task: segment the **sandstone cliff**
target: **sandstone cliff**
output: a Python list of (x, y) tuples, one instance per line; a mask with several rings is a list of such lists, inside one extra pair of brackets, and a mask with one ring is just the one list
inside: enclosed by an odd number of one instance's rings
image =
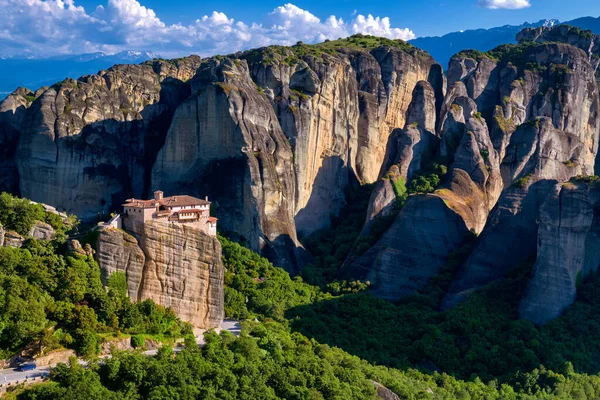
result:
[[(594, 202), (592, 194), (575, 195), (562, 186), (574, 177), (593, 175), (598, 150), (600, 102), (596, 80), (598, 40), (571, 28), (522, 32), (519, 45), (502, 46), (488, 53), (464, 51), (450, 60), (447, 83), (440, 66), (425, 53), (402, 42), (359, 35), (318, 45), (275, 46), (202, 60), (197, 57), (117, 67), (75, 81), (69, 80), (33, 93), (21, 88), (0, 105), (0, 156), (0, 187), (92, 219), (98, 212), (114, 210), (126, 196), (144, 197), (153, 189), (212, 198), (221, 229), (240, 238), (291, 272), (297, 272), (308, 259), (298, 237), (328, 227), (346, 201), (344, 191), (357, 185), (376, 182), (363, 232), (368, 235), (371, 224), (381, 216), (396, 218), (387, 232), (363, 255), (346, 260), (341, 276), (371, 280), (375, 293), (392, 301), (422, 288), (469, 236), (479, 235), (473, 253), (461, 267), (443, 303), (448, 308), (516, 266), (537, 259), (535, 276), (521, 309), (522, 316), (545, 315), (536, 323), (556, 315), (574, 298), (573, 277), (598, 265), (594, 245), (585, 245), (583, 265), (575, 255), (548, 252), (549, 261), (539, 256), (556, 241), (593, 242), (593, 235), (567, 214)], [(137, 298), (144, 285), (143, 271), (153, 270), (149, 260), (160, 259), (153, 246), (142, 242), (131, 249), (102, 252), (130, 274)], [(403, 209), (398, 212), (395, 183), (425, 176), (433, 164), (443, 165), (443, 179), (435, 189), (409, 196)], [(573, 210), (555, 211), (558, 187)], [(539, 295), (548, 286), (557, 296), (540, 306)], [(148, 290), (162, 293), (163, 287), (148, 283)], [(562, 217), (575, 228), (563, 230)], [(556, 266), (569, 265), (567, 273)]]
[(126, 272), (129, 297), (134, 301), (150, 299), (166, 307), (171, 307), (180, 318), (202, 328), (219, 327), (224, 315), (223, 280), (224, 269), (221, 259), (221, 248), (217, 239), (204, 234), (199, 230), (180, 224), (149, 221), (144, 226), (144, 235), (140, 237), (140, 241), (123, 231), (115, 229), (101, 230), (97, 245), (97, 257), (104, 280), (116, 271)]
[[(448, 78), (449, 90), (439, 111), (435, 131), (428, 141), (434, 145), (418, 147), (428, 129), (423, 129), (435, 116), (416, 118), (417, 123), (398, 132), (398, 139), (387, 144), (392, 155), (390, 164), (398, 166), (408, 179), (422, 166), (423, 155), (442, 157), (448, 165), (448, 173), (440, 187), (431, 194), (410, 196), (394, 223), (373, 248), (357, 259), (347, 261), (341, 277), (369, 279), (377, 295), (394, 300), (420, 289), (444, 264), (449, 254), (460, 246), (471, 232), (481, 235), (472, 255), (460, 270), (444, 302), (444, 307), (452, 306), (469, 294), (523, 262), (536, 256), (537, 212), (557, 182), (564, 182), (575, 176), (593, 174), (600, 124), (598, 92), (594, 76), (595, 71), (584, 51), (570, 45), (558, 43), (528, 44), (518, 46), (505, 46), (487, 54), (467, 52), (455, 56), (451, 61)], [(380, 201), (382, 196), (373, 196), (373, 201)]]
[(174, 109), (190, 92), (190, 87), (182, 81), (191, 78), (199, 61), (198, 56), (171, 62), (157, 61), (140, 65), (120, 65), (94, 75), (85, 76), (77, 80), (69, 79), (35, 93), (36, 98), (25, 110), (23, 106), (15, 108), (16, 104), (24, 101), (22, 96), (13, 95), (0, 104), (0, 109), (14, 109), (10, 125), (13, 138), (19, 136), (16, 156), (19, 189), (22, 196), (49, 204), (85, 219), (93, 218), (99, 212), (109, 212), (119, 206), (123, 199), (133, 195), (141, 197), (144, 190), (144, 177), (149, 175), (151, 166), (164, 138), (164, 124), (168, 122)]
[(539, 224), (537, 235), (537, 257), (526, 294), (521, 303), (520, 316), (539, 324), (544, 323), (559, 316), (565, 308), (575, 300), (578, 286), (584, 278), (592, 272), (597, 271), (600, 261), (600, 239), (598, 235), (598, 205), (600, 205), (600, 189), (595, 182), (589, 183), (576, 180), (571, 182), (555, 185), (550, 194), (540, 207), (538, 220)]
[[(536, 257), (537, 227), (536, 220), (540, 207), (556, 183), (568, 181), (572, 176), (593, 174), (595, 157), (597, 152), (600, 116), (598, 112), (598, 92), (595, 84), (594, 71), (583, 51), (569, 45), (553, 43), (549, 44), (527, 45), (526, 57), (518, 62), (538, 70), (535, 72), (506, 63), (498, 73), (479, 74), (485, 76), (498, 76), (497, 83), (503, 96), (503, 113), (498, 108), (494, 114), (496, 136), (504, 136), (495, 141), (496, 146), (508, 143), (504, 150), (498, 149), (505, 154), (500, 168), (505, 189), (481, 236), (473, 253), (461, 270), (444, 302), (444, 307), (451, 307), (470, 293), (495, 279), (501, 278), (509, 270)], [(475, 93), (484, 91), (475, 88), (487, 87), (486, 79), (481, 83), (477, 78), (478, 64), (476, 63), (468, 80)], [(467, 65), (466, 60), (454, 60), (458, 64)], [(486, 61), (483, 68), (488, 71), (490, 61)], [(513, 80), (519, 74), (523, 74), (521, 79)]]
[[(377, 181), (386, 152), (386, 144), (393, 129), (404, 128), (410, 103), (414, 103), (413, 112), (422, 105), (437, 112), (441, 106), (446, 85), (441, 66), (425, 53), (401, 41), (357, 35), (351, 38), (314, 45), (276, 46), (204, 60), (194, 57), (169, 61), (157, 60), (138, 65), (123, 65), (75, 80), (70, 79), (35, 93), (16, 93), (0, 105), (8, 120), (0, 120), (0, 140), (13, 149), (0, 166), (6, 189), (89, 219), (116, 209), (129, 196), (144, 197), (156, 187), (174, 194), (185, 193), (213, 198), (221, 228), (246, 240), (253, 250), (261, 250), (277, 263), (295, 273), (307, 259), (297, 236), (328, 227), (345, 202), (344, 190), (353, 185)], [(426, 93), (427, 104), (413, 101), (414, 93)]]
[(35, 98), (35, 94), (27, 89), (19, 88), (11, 94), (0, 103), (0, 192), (4, 191), (16, 194), (19, 194), (19, 175), (15, 155), (19, 140), (21, 127), (25, 118), (27, 109)]

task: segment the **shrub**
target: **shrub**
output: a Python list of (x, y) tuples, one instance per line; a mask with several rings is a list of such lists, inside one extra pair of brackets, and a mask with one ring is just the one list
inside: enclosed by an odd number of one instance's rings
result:
[(140, 335), (135, 335), (131, 337), (131, 346), (134, 348), (143, 348), (145, 344), (145, 340), (144, 336)]
[(532, 176), (532, 173), (530, 173), (518, 179), (514, 182), (514, 186), (521, 188), (523, 188), (527, 186)]

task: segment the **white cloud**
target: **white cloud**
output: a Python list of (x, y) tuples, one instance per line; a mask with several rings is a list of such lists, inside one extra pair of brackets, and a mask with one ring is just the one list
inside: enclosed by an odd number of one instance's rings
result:
[(196, 19), (193, 23), (166, 25), (152, 9), (145, 7), (136, 0), (110, 0), (104, 5), (98, 5), (92, 13), (88, 13), (83, 7), (75, 5), (74, 0), (0, 0), (0, 56), (26, 53), (44, 55), (100, 51), (113, 52), (132, 49), (141, 50), (151, 50), (165, 56), (175, 56), (193, 53), (204, 55), (229, 53), (253, 47), (274, 44), (290, 45), (300, 40), (308, 43), (348, 36), (355, 33), (369, 34), (407, 40), (416, 37), (410, 29), (393, 27), (389, 18), (357, 15), (347, 22), (333, 15), (323, 20), (313, 14), (290, 3), (277, 7), (260, 22), (248, 22), (236, 21), (223, 13), (216, 11)]
[(531, 6), (530, 0), (479, 0), (478, 4), (486, 8), (493, 9), (519, 9), (526, 8)]

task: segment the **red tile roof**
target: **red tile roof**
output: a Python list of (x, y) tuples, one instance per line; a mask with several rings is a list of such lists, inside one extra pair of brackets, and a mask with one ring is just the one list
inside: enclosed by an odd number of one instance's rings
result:
[(185, 195), (180, 195), (174, 196), (164, 198), (159, 201), (161, 205), (169, 207), (190, 206), (203, 205), (207, 205), (212, 204), (208, 201), (199, 199), (191, 196)]
[(208, 205), (212, 204), (208, 201), (199, 199), (191, 196), (185, 195), (178, 195), (164, 198), (160, 200), (156, 200), (152, 199), (150, 200), (128, 199), (123, 206), (127, 206), (139, 208), (151, 208), (156, 207), (157, 203), (163, 206), (168, 207), (198, 206), (199, 205)]

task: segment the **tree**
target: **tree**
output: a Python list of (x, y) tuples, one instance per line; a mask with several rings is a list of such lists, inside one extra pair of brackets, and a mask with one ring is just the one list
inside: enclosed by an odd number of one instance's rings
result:
[(125, 272), (120, 271), (116, 271), (109, 276), (107, 284), (109, 291), (113, 291), (117, 295), (120, 297), (127, 297), (128, 291), (127, 276)]

